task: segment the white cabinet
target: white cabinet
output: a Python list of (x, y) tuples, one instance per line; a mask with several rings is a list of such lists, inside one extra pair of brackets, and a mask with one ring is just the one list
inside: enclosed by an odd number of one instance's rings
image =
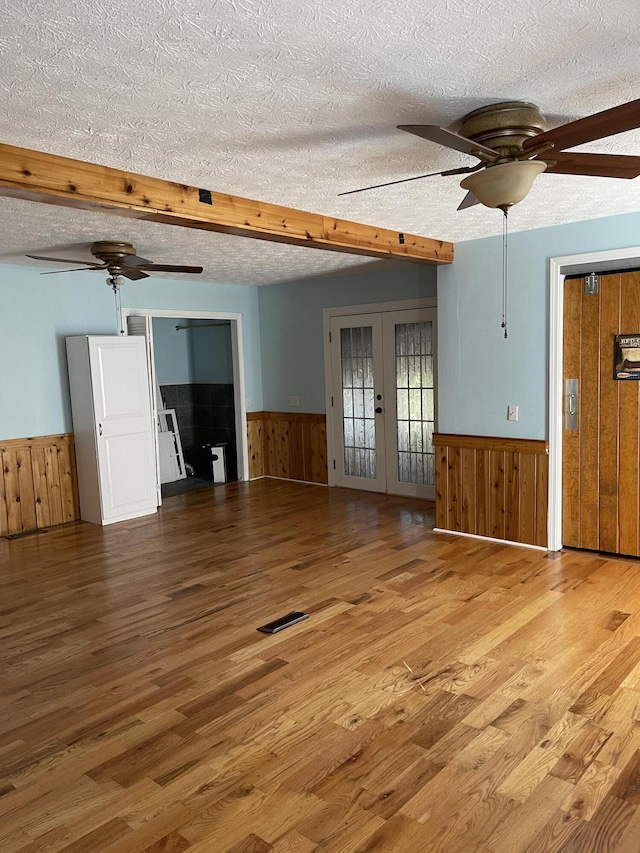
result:
[(66, 338), (81, 518), (86, 521), (104, 525), (157, 512), (157, 494), (154, 437), (147, 369), (146, 341), (143, 337), (79, 336)]

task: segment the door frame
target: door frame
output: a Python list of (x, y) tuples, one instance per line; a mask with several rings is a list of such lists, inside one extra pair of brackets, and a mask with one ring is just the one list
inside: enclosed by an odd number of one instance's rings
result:
[(564, 394), (563, 381), (564, 280), (565, 276), (626, 269), (640, 266), (640, 246), (618, 249), (580, 253), (573, 255), (553, 257), (549, 258), (549, 375), (548, 379), (549, 447), (548, 530), (548, 551), (559, 551), (562, 547), (562, 482)]
[[(242, 314), (227, 312), (182, 310), (181, 309), (123, 308), (123, 325), (126, 333), (127, 328), (126, 317), (131, 316), (142, 316), (154, 318), (230, 320), (234, 390), (234, 400), (238, 477), (238, 481), (249, 480), (249, 467), (244, 368), (242, 324)], [(152, 372), (155, 376), (155, 363), (152, 367)], [(151, 356), (155, 357), (152, 349)]]
[[(332, 464), (335, 459), (336, 444), (332, 413), (332, 367), (330, 333), (331, 319), (335, 317), (415, 309), (416, 308), (437, 308), (437, 297), (425, 297), (417, 299), (378, 303), (332, 307), (323, 309), (323, 334), (326, 422), (328, 486), (336, 486), (336, 475)], [(436, 386), (436, 413), (437, 409), (437, 384)]]

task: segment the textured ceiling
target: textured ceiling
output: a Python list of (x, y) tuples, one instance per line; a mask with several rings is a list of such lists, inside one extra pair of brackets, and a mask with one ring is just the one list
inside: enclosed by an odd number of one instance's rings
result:
[[(470, 163), (469, 158), (394, 129), (398, 123), (453, 124), (471, 109), (500, 100), (522, 99), (535, 102), (554, 125), (640, 97), (640, 4), (635, 0), (525, 0), (348, 0), (146, 0), (141, 4), (125, 0), (5, 0), (0, 21), (0, 141), (226, 192), (456, 242), (500, 232), (502, 214), (481, 207), (455, 212), (463, 193), (455, 177), (434, 178), (339, 199), (339, 191)], [(64, 251), (74, 244), (107, 238), (133, 241), (141, 254), (156, 261), (203, 263), (207, 280), (264, 284), (363, 264), (363, 258), (139, 222), (0, 198), (0, 261), (21, 262), (24, 251)], [(640, 181), (542, 175), (527, 199), (511, 212), (511, 229), (528, 229), (640, 209)], [(640, 132), (630, 132), (580, 149), (640, 155)]]

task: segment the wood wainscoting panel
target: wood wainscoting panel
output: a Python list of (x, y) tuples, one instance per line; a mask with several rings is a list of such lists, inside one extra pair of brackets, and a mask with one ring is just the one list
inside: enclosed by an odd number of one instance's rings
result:
[(322, 414), (279, 412), (253, 412), (247, 414), (247, 427), (249, 450), (249, 479), (266, 476), (326, 484), (328, 480), (327, 468), (326, 416)]
[(251, 412), (247, 414), (247, 431), (249, 466), (249, 479), (253, 479), (261, 477), (265, 475), (264, 464), (264, 444), (262, 412)]
[(445, 434), (434, 434), (434, 444), (436, 451), (436, 526), (444, 529), (545, 547), (547, 543), (548, 479), (548, 445), (546, 441)]
[(0, 442), (0, 535), (21, 533), (79, 519), (79, 511), (73, 434), (63, 434), (11, 440)]

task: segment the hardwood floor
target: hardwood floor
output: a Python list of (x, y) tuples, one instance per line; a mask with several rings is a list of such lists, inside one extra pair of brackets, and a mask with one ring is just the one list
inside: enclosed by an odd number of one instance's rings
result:
[[(640, 562), (571, 551), (557, 555), (431, 533), (432, 505), (413, 500), (269, 480), (237, 483), (168, 499), (158, 515), (106, 528), (75, 522), (40, 535), (0, 544), (0, 850), (4, 853), (183, 853), (289, 853), (379, 851), (426, 853), (639, 853), (640, 829)], [(256, 632), (258, 626), (293, 609), (307, 610), (311, 618), (272, 637)]]

